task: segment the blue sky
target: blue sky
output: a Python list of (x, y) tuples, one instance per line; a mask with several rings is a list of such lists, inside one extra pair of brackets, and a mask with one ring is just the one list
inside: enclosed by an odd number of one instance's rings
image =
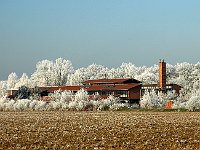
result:
[(164, 58), (168, 63), (175, 64), (179, 62), (186, 62), (195, 63), (199, 61), (200, 55), (200, 0), (105, 0), (11, 0), (0, 0), (0, 79), (6, 79), (11, 72), (16, 72), (19, 76), (24, 72), (30, 74), (34, 72), (36, 63), (41, 60), (45, 59), (54, 60), (60, 57), (71, 60), (75, 68), (85, 67), (93, 63), (104, 65), (110, 68), (120, 66), (122, 62), (131, 62), (139, 66), (145, 65), (150, 66), (158, 62), (160, 58)]

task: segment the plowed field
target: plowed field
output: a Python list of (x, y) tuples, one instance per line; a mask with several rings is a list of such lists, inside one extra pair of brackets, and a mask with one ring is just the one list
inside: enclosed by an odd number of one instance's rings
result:
[(80, 149), (146, 149), (144, 150), (153, 149), (200, 149), (200, 112), (124, 112), (120, 111), (112, 112), (108, 111), (102, 112), (85, 112), (55, 111), (39, 112), (33, 111), (31, 112), (0, 112), (0, 149), (73, 149), (71, 150)]

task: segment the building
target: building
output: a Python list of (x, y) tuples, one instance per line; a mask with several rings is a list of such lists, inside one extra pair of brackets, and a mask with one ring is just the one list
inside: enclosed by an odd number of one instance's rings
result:
[(179, 95), (179, 93), (182, 87), (176, 84), (167, 84), (166, 81), (166, 62), (164, 60), (160, 60), (159, 65), (159, 83), (157, 84), (143, 84), (141, 90), (141, 97), (145, 92), (146, 90), (150, 91), (151, 90), (155, 90), (156, 92), (161, 91), (164, 93), (167, 93), (167, 91), (175, 91), (176, 94)]
[(57, 90), (64, 91), (71, 91), (75, 94), (78, 90), (83, 89), (87, 91), (89, 95), (93, 95), (98, 93), (102, 99), (106, 98), (110, 95), (112, 95), (120, 98), (122, 101), (127, 100), (131, 103), (137, 102), (138, 103), (140, 99), (141, 86), (142, 86), (141, 82), (135, 79), (131, 79), (129, 78), (127, 79), (108, 79), (88, 80), (84, 82), (83, 81), (83, 86), (58, 86), (42, 87), (38, 87), (40, 95), (43, 96), (48, 96), (49, 93), (53, 93), (55, 91), (59, 91)]
[(112, 95), (118, 97), (123, 101), (128, 100), (130, 104), (131, 103), (139, 103), (140, 98), (143, 96), (146, 90), (150, 91), (151, 90), (155, 90), (156, 92), (161, 91), (165, 93), (168, 91), (172, 91), (174, 90), (178, 95), (181, 88), (182, 87), (176, 84), (167, 84), (166, 81), (166, 63), (164, 60), (160, 60), (159, 65), (159, 83), (155, 84), (142, 84), (141, 81), (134, 79), (129, 78), (125, 79), (103, 79), (89, 80), (82, 82), (83, 86), (63, 86), (43, 87), (39, 87), (40, 92), (42, 97), (43, 96), (47, 96), (48, 94), (58, 90), (63, 91), (67, 90), (76, 93), (78, 90), (83, 89), (87, 91), (89, 95), (93, 95), (98, 93), (102, 99), (106, 98), (110, 95)]
[(38, 87), (32, 90), (34, 94), (34, 92), (35, 92), (39, 93), (41, 97), (48, 96), (48, 94), (58, 90), (63, 91), (71, 91), (75, 93), (81, 89), (83, 89), (87, 91), (89, 95), (93, 95), (98, 93), (100, 96), (100, 98), (104, 99), (111, 95), (115, 96), (120, 98), (122, 102), (126, 100), (130, 103), (138, 103), (145, 92), (147, 90), (151, 91), (149, 90), (161, 91), (165, 93), (168, 91), (172, 91), (174, 90), (178, 95), (181, 88), (182, 87), (176, 84), (167, 84), (166, 81), (166, 63), (164, 60), (160, 60), (159, 65), (159, 83), (151, 84), (142, 84), (142, 82), (135, 79), (130, 78), (122, 79), (102, 79), (90, 80), (84, 81), (82, 86), (54, 86)]
[(141, 91), (141, 96), (143, 96), (146, 90), (148, 91), (155, 90), (155, 92), (161, 91), (165, 93), (167, 93), (167, 91), (175, 91), (176, 94), (179, 95), (179, 93), (182, 87), (176, 84), (166, 84), (165, 89), (166, 90), (162, 90), (158, 85), (159, 84), (144, 84), (143, 86), (142, 84)]

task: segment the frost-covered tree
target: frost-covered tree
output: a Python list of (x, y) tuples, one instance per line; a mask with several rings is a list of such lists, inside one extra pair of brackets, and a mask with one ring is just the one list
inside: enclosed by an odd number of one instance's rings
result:
[(79, 90), (75, 95), (74, 100), (77, 101), (81, 101), (84, 100), (82, 101), (87, 101), (89, 97), (88, 92), (83, 89)]
[(169, 100), (176, 100), (176, 99), (178, 96), (176, 92), (177, 91), (172, 90), (174, 91), (171, 90), (169, 92), (168, 90), (166, 94), (160, 92), (159, 95), (160, 93), (160, 97), (161, 95), (164, 99)]
[(122, 75), (120, 75), (124, 78), (134, 78), (137, 73), (137, 68), (134, 64), (130, 63), (122, 63), (122, 65), (120, 67), (120, 71)]
[(166, 64), (166, 71), (167, 83), (175, 83), (173, 81), (176, 77), (177, 79), (178, 74), (177, 74), (175, 66), (174, 66), (170, 64)]
[(107, 77), (108, 79), (121, 78), (122, 74), (121, 76), (121, 73), (119, 73), (120, 69), (118, 67), (117, 69), (113, 68), (109, 70), (107, 74)]
[(18, 81), (18, 77), (14, 71), (13, 73), (12, 73), (8, 76), (7, 85), (7, 89), (14, 89), (16, 84)]
[(175, 66), (178, 76), (178, 78), (176, 78), (180, 80), (173, 80), (177, 83), (175, 84), (178, 84), (182, 86), (186, 89), (188, 90), (186, 91), (190, 91), (192, 90), (193, 82), (193, 78), (192, 73), (194, 69), (193, 65), (188, 63), (179, 63), (176, 65)]
[(175, 104), (177, 107), (181, 102), (178, 96), (175, 91), (167, 91), (167, 93), (160, 92), (156, 92), (155, 90), (148, 91), (148, 89), (143, 96), (140, 102), (141, 109), (142, 108), (150, 109), (157, 108), (164, 108), (166, 105), (167, 101), (172, 100)]
[(158, 65), (154, 65), (154, 66), (147, 68), (149, 67), (140, 67), (138, 70), (138, 74), (134, 77), (138, 80), (141, 81), (145, 84), (154, 84), (158, 83), (159, 76), (158, 69)]
[(53, 82), (52, 79), (53, 66), (53, 62), (48, 60), (41, 60), (43, 61), (39, 61), (36, 65), (36, 71), (32, 74), (31, 79), (35, 84), (35, 86), (43, 86), (52, 85)]
[(108, 71), (108, 77), (109, 79), (118, 78), (135, 78), (135, 76), (136, 76), (141, 72), (142, 68), (143, 67), (136, 67), (134, 64), (130, 63), (122, 63), (122, 65), (121, 66), (117, 68), (113, 68), (109, 70)]
[(155, 90), (151, 90), (153, 91), (145, 91), (145, 93), (142, 98), (140, 102), (141, 109), (142, 108), (150, 109), (157, 108), (163, 108), (165, 104), (167, 99), (172, 96), (170, 92), (167, 94), (165, 94), (161, 92), (156, 93)]
[(186, 107), (189, 111), (191, 111), (200, 110), (200, 96), (192, 96), (189, 100), (188, 102), (187, 100)]
[(60, 90), (56, 91), (52, 94), (49, 95), (53, 98), (54, 101), (60, 101), (61, 103), (65, 103), (69, 104), (70, 101), (72, 101), (72, 99), (74, 96), (73, 92), (69, 91), (58, 91)]
[(53, 67), (53, 71), (54, 85), (59, 85), (57, 86), (64, 85), (67, 83), (68, 76), (74, 72), (74, 71), (71, 61), (63, 59), (64, 58), (59, 58), (57, 59), (56, 59), (54, 64)]
[(98, 79), (107, 78), (107, 76), (108, 68), (103, 67), (105, 66), (93, 64), (91, 65), (90, 65), (86, 68), (81, 68), (76, 70), (74, 74), (71, 74), (71, 76), (69, 78), (68, 84), (71, 85), (81, 85), (82, 83), (83, 82), (90, 79)]
[(109, 97), (100, 101), (100, 103), (98, 107), (98, 110), (108, 110), (109, 109), (114, 110), (118, 110), (120, 108), (126, 106), (122, 104), (121, 106), (120, 99), (117, 97), (112, 96), (114, 95), (109, 95)]
[(15, 86), (16, 90), (17, 89), (22, 86), (30, 87), (28, 86), (30, 86), (29, 82), (30, 84), (29, 78), (26, 73), (23, 73), (21, 77), (17, 82)]
[(198, 62), (198, 63), (194, 65), (194, 68), (192, 72), (193, 80), (193, 90), (197, 90), (195, 91), (200, 90), (200, 62)]
[(85, 68), (79, 68), (81, 69), (77, 69), (73, 75), (72, 73), (69, 77), (68, 83), (66, 84), (71, 85), (81, 85), (82, 82), (85, 81), (86, 77), (84, 74), (85, 70)]
[[(139, 67), (131, 63), (123, 63), (119, 67), (115, 68), (108, 69), (108, 68), (101, 65), (93, 64), (86, 67), (80, 68), (74, 71), (73, 67), (71, 62), (62, 58), (59, 58), (54, 61), (44, 60), (38, 62), (36, 66), (36, 71), (32, 74), (30, 80), (26, 74), (23, 74), (21, 78), (18, 79), (16, 73), (12, 73), (8, 76), (8, 80), (6, 82), (0, 81), (0, 96), (5, 95), (7, 89), (12, 89), (17, 88), (23, 85), (28, 87), (43, 86), (67, 85), (81, 85), (85, 80), (94, 79), (101, 79), (105, 78), (109, 79), (118, 78), (134, 78), (141, 81), (145, 84), (157, 84), (159, 81), (159, 66), (155, 65), (148, 67), (145, 66)], [(167, 83), (174, 83), (182, 86), (183, 88), (180, 95), (177, 99), (181, 104), (187, 101), (192, 97), (197, 96), (200, 90), (200, 63), (192, 64), (184, 62), (185, 63), (179, 63), (175, 65), (167, 64)], [(60, 97), (65, 97), (64, 95)]]
[(7, 84), (6, 81), (0, 81), (0, 98), (6, 95), (7, 88)]
[(146, 71), (141, 74), (137, 76), (136, 75), (136, 79), (143, 82), (143, 84), (154, 84), (158, 83), (158, 77), (153, 73)]
[(36, 71), (32, 74), (31, 79), (32, 81), (36, 83), (35, 86), (42, 86), (55, 85), (59, 86), (61, 85), (65, 85), (67, 82), (68, 76), (74, 72), (74, 70), (71, 61), (63, 59), (64, 58), (59, 58), (55, 60), (55, 62), (47, 60), (43, 60), (37, 63), (36, 67)]
[(86, 91), (83, 89), (82, 89), (78, 91), (75, 95), (73, 99), (69, 104), (69, 109), (78, 110), (84, 110), (86, 108), (90, 101), (89, 100), (89, 96), (87, 92), (88, 91)]
[(86, 72), (89, 73), (87, 75), (89, 79), (98, 79), (107, 78), (107, 76), (108, 68), (105, 67), (101, 65), (93, 64), (91, 65), (90, 65), (86, 68)]

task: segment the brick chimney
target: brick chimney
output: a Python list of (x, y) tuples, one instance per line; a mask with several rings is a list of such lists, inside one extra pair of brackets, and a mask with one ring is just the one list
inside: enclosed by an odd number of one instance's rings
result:
[(159, 86), (161, 90), (165, 90), (166, 88), (166, 63), (163, 58), (162, 61), (160, 58), (159, 67)]

